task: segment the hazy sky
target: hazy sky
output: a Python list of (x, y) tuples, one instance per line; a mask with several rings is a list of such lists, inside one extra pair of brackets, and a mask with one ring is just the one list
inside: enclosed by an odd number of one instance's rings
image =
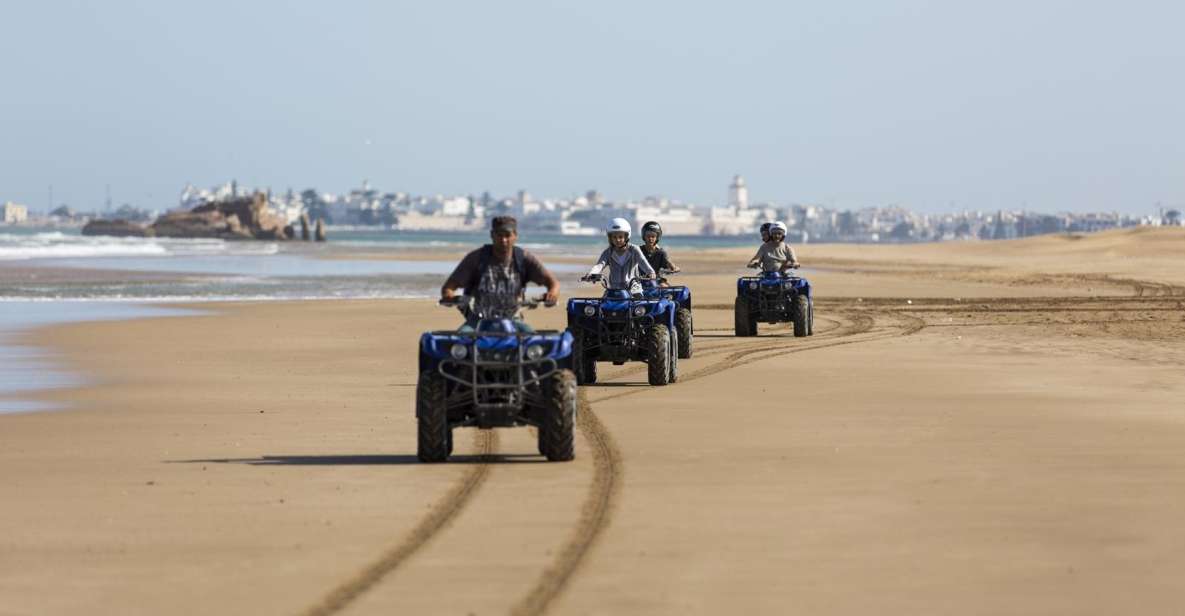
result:
[(368, 178), (379, 189), (427, 194), (531, 191), (534, 195), (571, 196), (595, 187), (613, 199), (658, 194), (708, 204), (723, 202), (732, 174), (744, 174), (754, 200), (820, 202), (843, 206), (901, 204), (922, 211), (1027, 207), (1039, 211), (1084, 210), (1154, 211), (1156, 203), (1185, 205), (1185, 2), (1008, 1), (690, 2), (220, 2), (0, 2), (0, 197), (44, 209), (52, 183), (56, 202), (86, 209), (101, 205), (107, 183), (116, 202), (156, 208), (173, 206), (185, 182), (208, 187), (237, 177), (241, 184), (341, 192)]

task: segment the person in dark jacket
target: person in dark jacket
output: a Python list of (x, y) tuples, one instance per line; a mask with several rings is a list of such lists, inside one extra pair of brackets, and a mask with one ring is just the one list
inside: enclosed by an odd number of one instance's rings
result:
[(455, 299), (458, 290), (464, 290), (464, 295), (473, 299), (466, 315), (466, 323), (462, 329), (475, 327), (479, 316), (490, 318), (512, 318), (523, 328), (530, 329), (521, 320), (519, 303), (523, 297), (527, 283), (534, 283), (547, 288), (543, 299), (546, 306), (554, 306), (558, 300), (559, 282), (534, 255), (515, 245), (518, 239), (516, 218), (501, 215), (491, 221), (491, 243), (467, 254), (457, 266), (441, 288), (441, 300)]
[(682, 271), (670, 261), (668, 253), (658, 245), (662, 235), (662, 229), (659, 223), (655, 221), (649, 221), (643, 225), (641, 231), (643, 243), (640, 247), (647, 260), (656, 272), (676, 273)]

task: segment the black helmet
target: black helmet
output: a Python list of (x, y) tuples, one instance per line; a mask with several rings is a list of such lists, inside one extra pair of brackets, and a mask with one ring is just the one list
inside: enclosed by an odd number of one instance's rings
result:
[(760, 230), (760, 235), (762, 236), (763, 240), (767, 238), (769, 233), (770, 227), (774, 224), (771, 222), (766, 222), (761, 225)]
[(660, 224), (655, 221), (648, 221), (641, 227), (641, 233), (644, 237), (647, 232), (652, 232), (656, 233), (658, 239), (661, 239), (662, 235), (662, 229)]

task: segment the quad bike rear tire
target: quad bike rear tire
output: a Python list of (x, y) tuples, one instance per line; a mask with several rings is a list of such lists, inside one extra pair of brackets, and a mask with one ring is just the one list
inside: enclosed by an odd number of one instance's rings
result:
[(446, 384), (444, 378), (430, 369), (422, 373), (418, 379), (416, 397), (417, 431), (417, 457), (421, 462), (434, 463), (446, 461), (451, 453), (452, 445), (451, 429), (448, 424), (446, 404)]
[(678, 381), (679, 375), (679, 346), (677, 333), (670, 336), (669, 372), (668, 383), (674, 383)]
[(809, 313), (809, 317), (807, 323), (807, 335), (812, 337), (814, 333), (813, 328), (814, 317), (813, 300), (808, 298)]
[(810, 307), (808, 298), (804, 295), (797, 295), (793, 301), (792, 308), (793, 330), (795, 337), (804, 337), (809, 335)]
[(744, 298), (739, 297), (735, 300), (734, 307), (734, 325), (735, 335), (739, 337), (754, 336), (757, 334), (757, 324), (750, 311), (748, 301)]
[(544, 383), (544, 403), (538, 428), (538, 450), (551, 462), (574, 460), (574, 436), (577, 407), (577, 377), (572, 371), (564, 369), (554, 372)]
[(654, 325), (647, 333), (646, 347), (649, 355), (648, 362), (648, 381), (650, 385), (661, 386), (669, 383), (671, 354), (670, 332), (665, 325)]
[(573, 359), (573, 370), (578, 385), (583, 385), (594, 384), (597, 379), (597, 373), (596, 360), (587, 353), (584, 337), (584, 332), (578, 332), (574, 334), (572, 355)]
[(678, 342), (678, 359), (688, 359), (692, 357), (694, 339), (692, 313), (689, 309), (681, 308), (676, 312), (676, 326)]

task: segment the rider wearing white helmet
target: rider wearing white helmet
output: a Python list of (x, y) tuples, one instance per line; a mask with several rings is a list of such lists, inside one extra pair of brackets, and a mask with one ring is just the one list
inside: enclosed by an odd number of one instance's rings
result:
[(749, 262), (749, 267), (759, 267), (766, 272), (778, 272), (783, 273), (789, 269), (800, 267), (793, 248), (784, 241), (788, 227), (782, 221), (776, 221), (769, 226), (769, 239), (760, 246), (756, 254)]
[(602, 273), (608, 267), (608, 287), (612, 289), (629, 289), (634, 295), (642, 294), (639, 283), (629, 284), (633, 278), (652, 278), (656, 275), (654, 270), (639, 247), (629, 244), (631, 226), (625, 218), (613, 218), (605, 228), (609, 246), (600, 256), (583, 280), (587, 280)]

